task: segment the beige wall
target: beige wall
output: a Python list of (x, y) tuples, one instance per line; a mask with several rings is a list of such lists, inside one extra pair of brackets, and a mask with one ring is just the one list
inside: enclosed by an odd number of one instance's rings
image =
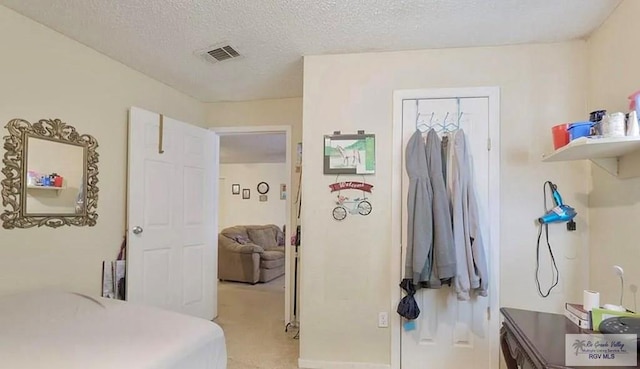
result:
[[(640, 178), (621, 180), (610, 175), (592, 164), (592, 190), (589, 197), (590, 214), (590, 288), (600, 292), (602, 303), (618, 303), (620, 291), (619, 281), (612, 269), (612, 265), (617, 264), (624, 268), (626, 288), (624, 302), (625, 306), (633, 309), (635, 298), (629, 288), (631, 284), (640, 285), (640, 243), (638, 239), (638, 226), (640, 222)], [(602, 26), (592, 36), (588, 41), (590, 68), (588, 106), (590, 111), (602, 108), (611, 111), (628, 111), (627, 96), (640, 88), (640, 51), (637, 46), (640, 42), (640, 25), (636, 16), (640, 13), (640, 1), (625, 0)], [(635, 165), (640, 166), (640, 157)]]
[[(395, 244), (391, 237), (391, 177), (392, 157), (402, 155), (392, 152), (392, 92), (397, 89), (490, 86), (501, 87), (501, 223), (500, 306), (507, 306), (561, 312), (566, 301), (577, 301), (587, 282), (588, 235), (587, 228), (587, 164), (583, 162), (546, 164), (540, 161), (542, 154), (552, 150), (550, 127), (560, 122), (575, 121), (584, 117), (587, 85), (586, 42), (578, 41), (558, 44), (321, 56), (305, 57), (303, 141), (305, 151), (302, 189), (304, 196), (302, 219), (302, 301), (301, 360), (317, 361), (364, 362), (386, 364), (390, 363), (390, 330), (377, 328), (377, 313), (383, 311), (394, 312), (396, 307), (390, 305), (390, 257)], [(348, 222), (336, 223), (331, 216), (331, 196), (327, 187), (336, 178), (322, 174), (322, 135), (333, 131), (354, 132), (363, 129), (376, 134), (377, 172), (366, 179), (375, 186), (371, 197), (374, 210), (368, 217), (352, 217)], [(579, 232), (569, 233), (561, 226), (551, 226), (550, 233), (560, 270), (561, 284), (548, 299), (539, 298), (534, 282), (536, 227), (535, 220), (543, 210), (542, 184), (546, 179), (557, 183), (567, 203), (577, 208)], [(549, 275), (548, 259), (543, 257), (542, 274)]]
[(0, 61), (0, 120), (3, 126), (11, 119), (18, 118), (34, 121), (44, 118), (59, 118), (77, 128), (79, 132), (93, 135), (99, 142), (99, 184), (98, 221), (95, 227), (65, 227), (60, 229), (42, 228), (10, 230), (0, 230), (0, 294), (30, 288), (55, 286), (96, 295), (100, 293), (101, 261), (116, 257), (124, 233), (125, 211), (127, 124), (128, 107), (136, 106), (155, 111), (187, 122), (202, 123), (205, 117), (203, 104), (194, 99), (137, 72), (8, 9), (0, 5), (0, 43), (2, 50)]
[(302, 98), (285, 98), (281, 99), (272, 99), (234, 102), (206, 103), (206, 121), (211, 126), (244, 126), (267, 125), (291, 125), (294, 133), (292, 133), (294, 140), (301, 138), (302, 116)]
[[(286, 163), (253, 163), (249, 164), (220, 164), (219, 217), (219, 230), (236, 225), (263, 224), (275, 224), (281, 228), (286, 222), (286, 201), (280, 199), (280, 185), (287, 182)], [(257, 191), (257, 184), (264, 181), (270, 186), (267, 195), (267, 201), (259, 201), (260, 195)], [(240, 184), (240, 195), (232, 195), (232, 184)], [(242, 189), (250, 189), (250, 199), (242, 199)]]

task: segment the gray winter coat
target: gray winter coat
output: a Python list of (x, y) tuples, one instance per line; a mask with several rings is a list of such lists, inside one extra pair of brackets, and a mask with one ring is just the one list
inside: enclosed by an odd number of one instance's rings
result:
[(429, 183), (427, 161), (425, 153), (426, 148), (420, 131), (416, 130), (407, 143), (405, 154), (406, 169), (409, 177), (409, 186), (407, 200), (408, 217), (407, 240), (407, 250), (405, 264), (405, 278), (412, 279), (417, 286), (420, 282), (428, 282), (431, 274), (432, 258), (431, 250), (433, 237), (432, 218), (432, 195)]
[(440, 139), (434, 129), (427, 132), (426, 146), (420, 131), (416, 131), (409, 140), (406, 150), (406, 167), (409, 178), (408, 207), (408, 228), (407, 257), (405, 263), (405, 278), (409, 278), (420, 287), (437, 288), (441, 287), (441, 281), (448, 282), (456, 275), (456, 260), (452, 229), (449, 199), (445, 184), (442, 163), (442, 151)]
[(457, 271), (455, 279), (455, 289), (459, 300), (470, 300), (470, 290), (477, 290), (478, 295), (487, 296), (488, 284), (488, 274), (480, 221), (480, 215), (478, 209), (477, 197), (473, 181), (472, 159), (469, 151), (470, 149), (463, 130), (458, 130), (453, 133), (448, 145), (447, 172), (447, 185), (452, 207), (453, 234), (457, 265)]
[(443, 171), (442, 148), (441, 141), (435, 130), (431, 129), (427, 134), (426, 143), (426, 153), (432, 196), (433, 245), (434, 263), (435, 272), (431, 273), (440, 281), (446, 282), (455, 276), (456, 272), (456, 261), (449, 197), (447, 193)]

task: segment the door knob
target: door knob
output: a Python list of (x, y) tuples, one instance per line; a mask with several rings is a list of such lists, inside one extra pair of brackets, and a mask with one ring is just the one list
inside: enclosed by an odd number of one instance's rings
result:
[(143, 232), (143, 228), (139, 226), (135, 226), (132, 231), (133, 231), (133, 233), (137, 235), (142, 233)]

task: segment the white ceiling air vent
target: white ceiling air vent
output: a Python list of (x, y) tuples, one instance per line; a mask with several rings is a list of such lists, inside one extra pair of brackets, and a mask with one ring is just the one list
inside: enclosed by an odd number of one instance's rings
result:
[(204, 58), (209, 61), (215, 63), (240, 57), (241, 55), (231, 46), (227, 44), (222, 44), (224, 45), (219, 45), (210, 47), (203, 50), (198, 51), (197, 53)]

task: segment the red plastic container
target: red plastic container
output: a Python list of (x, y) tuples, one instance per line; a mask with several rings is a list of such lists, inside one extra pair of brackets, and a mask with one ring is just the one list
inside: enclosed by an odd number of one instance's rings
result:
[(569, 124), (560, 124), (552, 127), (552, 132), (554, 148), (556, 150), (566, 145), (570, 142), (570, 136), (568, 130)]

